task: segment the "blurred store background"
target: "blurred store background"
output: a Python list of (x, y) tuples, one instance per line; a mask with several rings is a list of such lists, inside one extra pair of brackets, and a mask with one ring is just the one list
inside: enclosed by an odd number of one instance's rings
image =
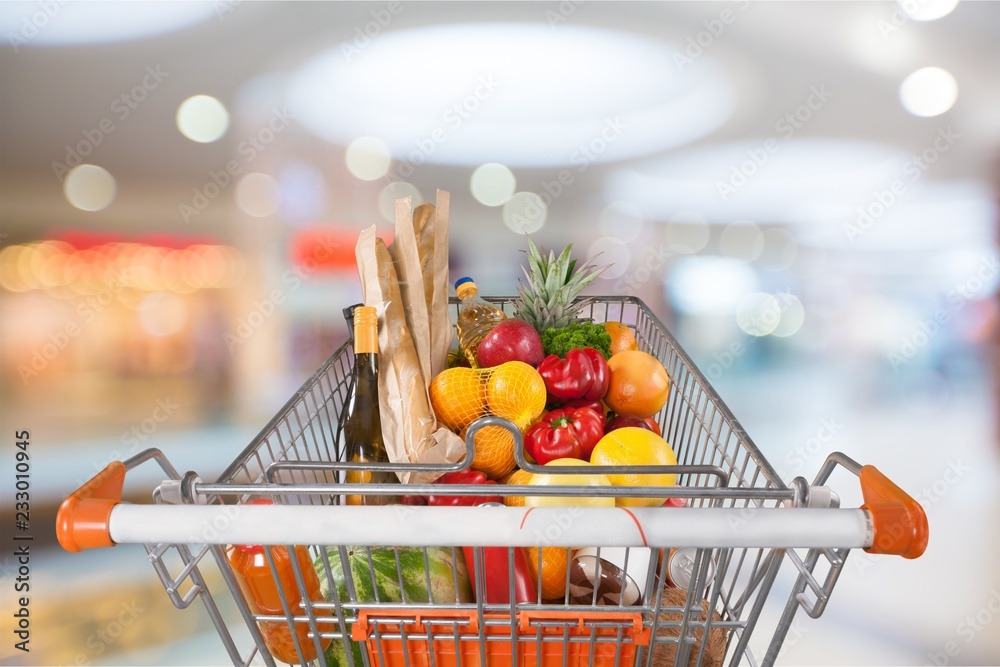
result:
[[(550, 248), (573, 242), (580, 257), (597, 253), (612, 265), (591, 292), (639, 295), (667, 322), (783, 477), (814, 476), (827, 454), (838, 449), (877, 466), (924, 502), (931, 522), (931, 547), (918, 562), (853, 554), (822, 620), (797, 619), (779, 665), (1000, 664), (1000, 448), (996, 439), (997, 239), (1000, 138), (1000, 4), (962, 0), (830, 3), (395, 3), (278, 4), (222, 0), (190, 3), (0, 3), (0, 355), (5, 452), (13, 451), (12, 432), (31, 429), (34, 633), (31, 656), (13, 651), (4, 618), (3, 664), (226, 664), (226, 656), (201, 609), (173, 610), (139, 547), (70, 555), (55, 546), (52, 525), (59, 500), (110, 461), (159, 446), (177, 467), (213, 479), (347, 334), (340, 310), (361, 297), (352, 251), (358, 230), (375, 222), (391, 236), (391, 201), (402, 195), (433, 201), (436, 187), (452, 193), (452, 278), (471, 272), (487, 294), (511, 294), (520, 274), (525, 231)], [(143, 502), (158, 476), (148, 471), (127, 481), (128, 496)], [(861, 502), (855, 480), (835, 479), (846, 504)], [(12, 556), (0, 561), (5, 601), (17, 570)], [(12, 526), (12, 486), (5, 481), (0, 519)], [(764, 616), (781, 613), (777, 594)]]

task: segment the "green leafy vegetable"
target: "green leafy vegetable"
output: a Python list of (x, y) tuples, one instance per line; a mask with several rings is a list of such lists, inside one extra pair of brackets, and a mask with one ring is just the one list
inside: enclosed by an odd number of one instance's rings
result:
[(555, 354), (563, 358), (570, 349), (591, 347), (598, 350), (607, 358), (611, 358), (611, 338), (603, 325), (591, 322), (578, 322), (562, 328), (549, 328), (544, 330), (541, 335), (545, 355)]

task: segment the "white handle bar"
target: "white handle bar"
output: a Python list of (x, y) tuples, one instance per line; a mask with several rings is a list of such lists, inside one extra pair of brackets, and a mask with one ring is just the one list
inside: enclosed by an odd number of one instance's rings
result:
[(334, 544), (382, 546), (594, 546), (820, 548), (869, 548), (874, 540), (869, 512), (860, 509), (748, 508), (589, 508), (580, 507), (532, 508), (511, 507), (341, 506), (249, 505), (117, 505), (110, 511), (109, 530), (113, 543), (236, 544)]

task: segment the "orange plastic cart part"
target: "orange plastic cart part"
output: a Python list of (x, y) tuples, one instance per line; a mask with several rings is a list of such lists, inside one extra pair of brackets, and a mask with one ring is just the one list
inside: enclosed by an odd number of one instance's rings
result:
[[(636, 647), (648, 645), (651, 638), (650, 628), (643, 628), (642, 614), (630, 612), (520, 611), (516, 622), (512, 627), (509, 614), (483, 614), (484, 625), (480, 625), (477, 611), (433, 610), (394, 610), (358, 612), (358, 621), (352, 626), (352, 640), (365, 643), (371, 663), (392, 667), (487, 667), (508, 667), (514, 664), (510, 636), (516, 638), (517, 664), (527, 667), (607, 667), (630, 664), (634, 659)], [(481, 660), (479, 635), (485, 636), (486, 665)], [(563, 642), (564, 634), (584, 640)], [(561, 641), (542, 641), (543, 637), (557, 638)], [(406, 640), (400, 637), (400, 629), (405, 630)], [(592, 633), (596, 641), (590, 644)]]
[(86, 549), (115, 546), (109, 531), (109, 517), (114, 506), (120, 504), (126, 469), (121, 461), (113, 461), (104, 469), (75, 491), (62, 502), (58, 511), (56, 522), (56, 532), (59, 543), (66, 551), (77, 552)]
[(874, 531), (873, 545), (864, 550), (869, 553), (899, 555), (909, 559), (917, 558), (923, 554), (928, 544), (929, 530), (926, 513), (920, 504), (873, 466), (865, 465), (861, 469), (859, 474), (864, 500), (862, 507), (871, 514)]

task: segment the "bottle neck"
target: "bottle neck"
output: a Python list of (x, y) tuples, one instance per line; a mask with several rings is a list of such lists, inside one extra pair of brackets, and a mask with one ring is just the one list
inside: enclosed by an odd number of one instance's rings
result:
[(375, 321), (363, 320), (356, 320), (354, 330), (354, 349), (355, 355), (369, 354), (374, 355), (378, 355), (378, 348), (377, 325)]
[(456, 295), (462, 302), (476, 297), (478, 293), (478, 287), (473, 283), (465, 283), (456, 290)]

